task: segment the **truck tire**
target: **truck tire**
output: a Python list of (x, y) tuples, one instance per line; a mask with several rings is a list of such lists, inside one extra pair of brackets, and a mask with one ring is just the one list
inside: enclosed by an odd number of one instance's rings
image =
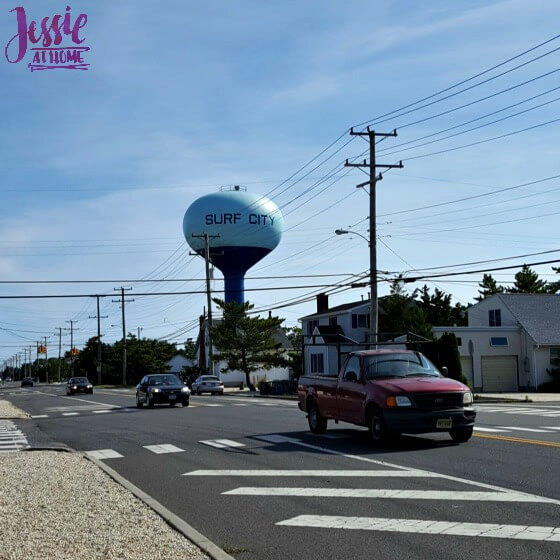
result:
[(387, 442), (390, 435), (384, 420), (382, 411), (377, 407), (375, 407), (370, 410), (368, 417), (368, 427), (373, 444), (379, 445)]
[(318, 406), (314, 402), (310, 402), (307, 408), (308, 417), (308, 421), (309, 427), (311, 432), (315, 434), (322, 434), (326, 431), (327, 427), (327, 419), (321, 416), (319, 412)]
[(461, 428), (450, 430), (449, 434), (455, 443), (463, 443), (468, 441), (471, 437), (473, 433), (473, 428), (471, 427), (469, 428)]

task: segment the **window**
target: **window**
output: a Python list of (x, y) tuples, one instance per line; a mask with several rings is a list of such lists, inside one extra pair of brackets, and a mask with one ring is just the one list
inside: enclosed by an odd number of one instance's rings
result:
[(457, 343), (460, 348), (462, 345), (462, 338), (460, 337), (456, 337), (457, 339)]
[(550, 364), (556, 366), (560, 366), (560, 347), (551, 347), (550, 350)]
[(493, 327), (497, 327), (501, 326), (501, 311), (500, 309), (497, 309), (493, 310), (489, 310), (489, 326)]
[(369, 315), (365, 314), (352, 314), (352, 328), (369, 328)]
[(312, 354), (310, 355), (311, 361), (311, 373), (324, 373), (324, 358), (323, 354)]
[(329, 325), (332, 326), (336, 326), (338, 324), (336, 316), (329, 318)]
[(360, 365), (358, 356), (351, 356), (348, 360), (345, 366), (344, 375), (344, 380), (349, 380), (347, 376), (350, 372), (355, 376), (353, 380), (358, 380), (360, 376)]
[(507, 346), (509, 345), (507, 337), (491, 337), (490, 340), (490, 346)]
[(318, 320), (312, 320), (307, 323), (307, 335), (311, 337), (315, 328), (319, 324)]

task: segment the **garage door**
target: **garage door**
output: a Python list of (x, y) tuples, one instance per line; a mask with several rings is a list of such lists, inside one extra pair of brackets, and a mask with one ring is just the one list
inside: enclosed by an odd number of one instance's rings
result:
[(461, 357), (461, 365), (463, 374), (466, 378), (470, 387), (474, 387), (473, 376), (472, 363), (472, 359), (469, 355), (468, 357)]
[(514, 392), (518, 391), (518, 385), (517, 356), (482, 356), (481, 361), (483, 392)]

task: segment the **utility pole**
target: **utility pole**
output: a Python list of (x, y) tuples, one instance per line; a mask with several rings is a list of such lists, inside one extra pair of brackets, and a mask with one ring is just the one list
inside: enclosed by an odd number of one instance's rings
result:
[[(71, 340), (70, 357), (71, 373), (71, 377), (75, 376), (74, 375), (73, 363), (74, 359), (74, 354), (73, 333), (75, 329), (74, 330), (73, 324), (78, 321), (74, 320), (70, 320), (65, 322), (70, 323), (71, 327), (70, 326)], [(67, 330), (69, 329), (64, 329)]]
[(207, 295), (208, 317), (208, 344), (209, 348), (208, 357), (208, 374), (213, 375), (212, 343), (211, 335), (212, 323), (211, 291), (210, 278), (210, 253), (209, 242), (210, 238), (219, 238), (219, 235), (208, 235), (206, 232), (201, 235), (191, 235), (195, 238), (204, 238), (204, 252), (206, 276), (206, 289)]
[(394, 168), (403, 168), (402, 161), (394, 165), (378, 164), (376, 160), (375, 145), (376, 137), (396, 137), (397, 133), (396, 129), (389, 133), (377, 133), (368, 126), (366, 131), (360, 132), (356, 132), (351, 128), (350, 135), (355, 136), (368, 137), (369, 143), (369, 164), (364, 159), (363, 163), (350, 163), (346, 160), (345, 167), (369, 168), (369, 180), (357, 185), (357, 189), (369, 185), (370, 190), (369, 195), (369, 231), (370, 239), (369, 243), (370, 255), (370, 289), (371, 293), (370, 302), (370, 333), (369, 337), (370, 347), (377, 348), (378, 338), (378, 303), (377, 280), (376, 224), (376, 183), (384, 178), (382, 174), (376, 175), (376, 169), (381, 168), (387, 169)]
[(97, 382), (99, 386), (101, 383), (102, 363), (101, 352), (101, 343), (100, 320), (102, 318), (106, 318), (109, 316), (100, 316), (100, 297), (101, 296), (97, 295), (97, 316), (89, 316), (89, 318), (97, 318), (97, 370), (98, 378)]
[(46, 381), (47, 386), (49, 382), (48, 367), (48, 357), (47, 342), (47, 338), (48, 337), (44, 336), (44, 349), (45, 353)]
[(61, 378), (61, 335), (62, 329), (63, 328), (59, 327), (59, 338), (58, 357), (58, 381), (60, 384)]
[[(122, 321), (123, 343), (122, 373), (123, 377), (123, 385), (126, 385), (126, 372), (127, 366), (126, 343), (126, 335), (125, 312), (125, 296), (124, 298), (125, 288), (123, 287), (119, 288), (114, 288), (115, 291), (120, 289), (121, 293), (121, 300)], [(120, 300), (111, 300), (114, 302), (118, 302)], [(127, 302), (131, 302), (135, 300), (127, 300)], [(126, 288), (126, 290), (130, 290), (133, 288)]]

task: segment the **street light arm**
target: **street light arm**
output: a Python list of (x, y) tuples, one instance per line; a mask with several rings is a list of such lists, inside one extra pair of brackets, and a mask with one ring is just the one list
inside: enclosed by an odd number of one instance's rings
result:
[(342, 229), (336, 229), (335, 232), (336, 235), (353, 234), (358, 236), (362, 238), (370, 245), (370, 240), (362, 234), (359, 233), (355, 231)]

